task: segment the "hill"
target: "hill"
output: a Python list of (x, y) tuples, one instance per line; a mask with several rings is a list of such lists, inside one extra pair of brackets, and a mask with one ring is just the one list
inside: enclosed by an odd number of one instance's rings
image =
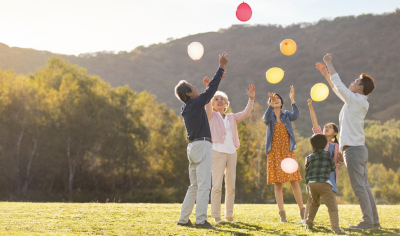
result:
[[(285, 27), (274, 25), (234, 25), (227, 29), (222, 29), (218, 31), (193, 35), (146, 47), (140, 46), (129, 52), (102, 52), (75, 56), (54, 54), (49, 52), (18, 48), (11, 48), (4, 44), (0, 44), (0, 69), (6, 70), (12, 69), (18, 73), (27, 74), (44, 65), (49, 58), (59, 56), (71, 63), (87, 68), (89, 74), (98, 75), (113, 86), (129, 85), (135, 91), (147, 90), (155, 94), (160, 102), (164, 102), (178, 113), (181, 105), (172, 92), (178, 80), (186, 79), (201, 89), (204, 75), (213, 76), (218, 66), (218, 53), (228, 52), (229, 63), (227, 67), (227, 75), (219, 89), (228, 93), (234, 113), (243, 109), (247, 101), (246, 88), (249, 83), (256, 85), (256, 101), (266, 108), (267, 92), (273, 91), (281, 94), (289, 109), (289, 86), (294, 85), (296, 92), (295, 98), (300, 108), (301, 116), (295, 124), (301, 135), (306, 136), (311, 135), (311, 123), (306, 100), (309, 96), (310, 88), (316, 83), (326, 81), (315, 68), (315, 63), (322, 60), (322, 56), (328, 52), (332, 54), (335, 67), (345, 84), (349, 84), (362, 73), (367, 73), (376, 79), (376, 90), (369, 96), (370, 108), (367, 118), (385, 121), (392, 118), (400, 119), (400, 105), (397, 98), (400, 72), (400, 10), (382, 15), (367, 15), (340, 17), (330, 20), (323, 19), (313, 24), (309, 23), (295, 24)], [(338, 123), (338, 114), (343, 104), (332, 92), (326, 101), (314, 105), (321, 125), (330, 121)], [(201, 61), (195, 62), (187, 56), (187, 45), (194, 41), (201, 42), (205, 48), (205, 53)], [(265, 72), (272, 67), (279, 67), (285, 70), (285, 76), (281, 83), (270, 85), (265, 78)], [(288, 37), (296, 41), (299, 50), (291, 57), (283, 56), (279, 49), (280, 42)]]

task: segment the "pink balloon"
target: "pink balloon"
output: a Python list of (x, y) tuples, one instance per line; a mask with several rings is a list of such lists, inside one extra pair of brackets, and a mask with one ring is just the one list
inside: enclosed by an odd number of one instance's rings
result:
[(298, 170), (298, 165), (297, 161), (291, 158), (285, 158), (281, 163), (281, 169), (286, 173), (292, 174)]
[(239, 20), (243, 22), (244, 22), (248, 21), (251, 17), (252, 16), (252, 12), (251, 8), (247, 3), (243, 2), (237, 8), (236, 15)]

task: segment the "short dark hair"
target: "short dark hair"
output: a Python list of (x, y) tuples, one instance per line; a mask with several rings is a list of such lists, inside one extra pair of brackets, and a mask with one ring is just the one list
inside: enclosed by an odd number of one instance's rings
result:
[(328, 141), (327, 140), (326, 136), (322, 134), (314, 134), (310, 139), (311, 144), (314, 148), (315, 149), (324, 149), (326, 146)]
[[(283, 109), (284, 102), (283, 101), (282, 97), (278, 94), (276, 92), (276, 95), (280, 98), (281, 102), (281, 109)], [(268, 104), (271, 104), (271, 98), (268, 99)]]
[(363, 72), (360, 76), (361, 80), (359, 85), (362, 85), (363, 87), (363, 91), (364, 95), (367, 95), (371, 93), (375, 88), (375, 83), (374, 79), (370, 76), (364, 73)]
[(181, 102), (186, 103), (191, 98), (185, 93), (190, 93), (192, 91), (187, 82), (188, 81), (182, 80), (176, 85), (175, 90), (175, 95)]

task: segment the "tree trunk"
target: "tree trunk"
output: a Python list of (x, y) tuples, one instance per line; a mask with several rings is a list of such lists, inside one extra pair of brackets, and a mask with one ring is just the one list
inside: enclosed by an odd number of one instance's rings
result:
[(20, 150), (21, 144), (24, 134), (25, 127), (24, 129), (23, 127), (17, 141), (16, 160), (15, 158), (16, 166), (16, 174), (15, 178), (17, 190), (19, 193), (20, 189), (20, 171), (19, 164)]
[(27, 165), (26, 175), (24, 183), (22, 190), (22, 193), (25, 194), (28, 188), (28, 186), (32, 178), (31, 176), (30, 178), (30, 171), (32, 163), (33, 158), (35, 154), (37, 148), (37, 144), (39, 139), (40, 133), (38, 132), (33, 144), (32, 150), (30, 155), (28, 164)]

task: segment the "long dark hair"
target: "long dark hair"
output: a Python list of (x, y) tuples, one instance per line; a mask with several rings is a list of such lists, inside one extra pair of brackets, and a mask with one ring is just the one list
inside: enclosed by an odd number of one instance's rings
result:
[[(283, 109), (284, 102), (283, 101), (282, 97), (278, 94), (276, 92), (276, 95), (280, 98), (281, 102), (281, 109)], [(271, 98), (268, 99), (268, 104), (271, 104)]]
[[(329, 141), (331, 141), (335, 143), (339, 143), (337, 137), (337, 135), (339, 132), (338, 126), (334, 123), (328, 123), (324, 126), (328, 125), (332, 125), (332, 126), (334, 130), (334, 132), (338, 133)], [(332, 140), (333, 139), (335, 140)]]

